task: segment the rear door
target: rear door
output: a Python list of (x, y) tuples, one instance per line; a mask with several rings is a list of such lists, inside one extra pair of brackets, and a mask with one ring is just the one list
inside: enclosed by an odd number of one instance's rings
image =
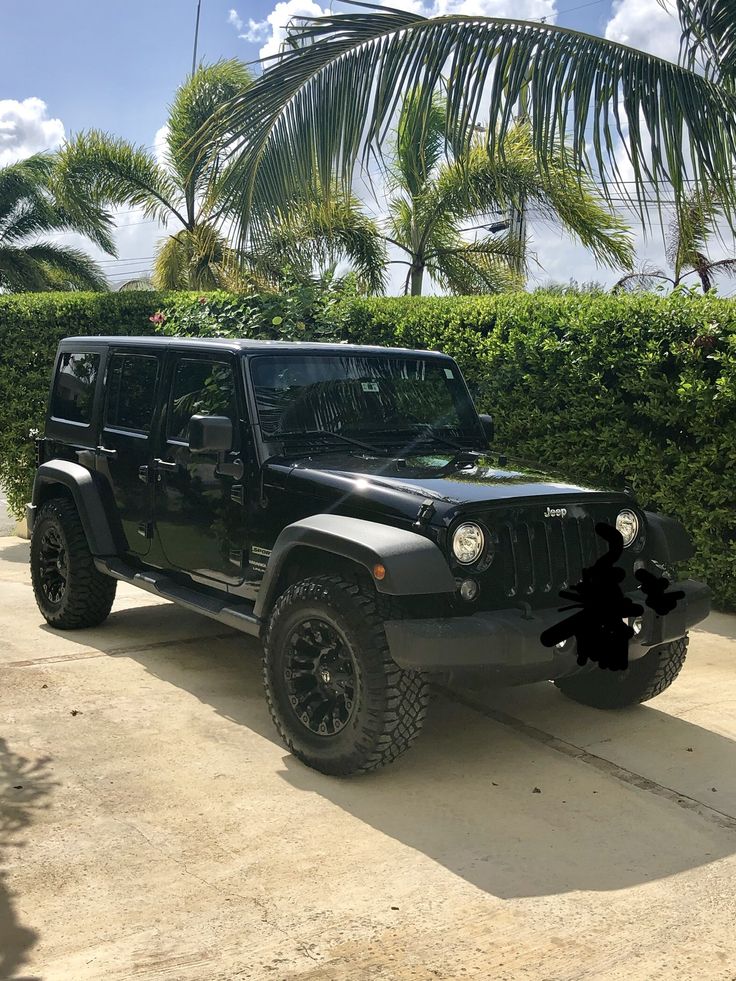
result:
[[(155, 525), (168, 565), (199, 577), (236, 584), (243, 581), (246, 550), (245, 514), (242, 482), (245, 469), (241, 462), (243, 421), (246, 417), (241, 383), (234, 356), (209, 353), (170, 352), (167, 371), (168, 403), (157, 453), (152, 465), (155, 473)], [(191, 453), (188, 443), (189, 419), (195, 414), (230, 417), (233, 430), (233, 449), (229, 454)]]
[(97, 454), (97, 470), (107, 475), (130, 553), (143, 556), (147, 554), (151, 546), (153, 507), (153, 488), (146, 473), (152, 456), (151, 431), (157, 389), (160, 383), (162, 357), (149, 351), (116, 350), (110, 352), (107, 362), (102, 426)]

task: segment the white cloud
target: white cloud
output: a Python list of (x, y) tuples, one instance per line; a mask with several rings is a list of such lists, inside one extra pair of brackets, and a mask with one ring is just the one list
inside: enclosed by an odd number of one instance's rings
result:
[(43, 150), (54, 149), (63, 141), (65, 132), (63, 122), (57, 118), (48, 118), (46, 103), (38, 98), (32, 97), (21, 101), (6, 99), (0, 101), (0, 166), (4, 166)]
[(605, 36), (610, 40), (625, 44), (671, 61), (677, 61), (681, 34), (678, 20), (671, 11), (666, 9), (656, 0), (616, 0), (613, 6), (613, 16), (607, 23)]
[[(456, 14), (479, 16), (512, 17), (517, 19), (532, 20), (546, 19), (551, 24), (556, 18), (555, 0), (430, 0), (384, 0), (384, 5), (417, 13), (427, 17)], [(316, 17), (326, 15), (330, 11), (312, 0), (280, 0), (266, 18), (260, 21), (248, 20), (247, 30), (243, 31), (245, 22), (236, 9), (229, 10), (228, 21), (239, 33), (240, 38), (251, 43), (265, 41), (258, 52), (261, 58), (277, 55), (285, 38), (289, 21), (298, 16)]]
[(264, 20), (258, 21), (248, 18), (247, 30), (243, 32), (245, 23), (235, 8), (229, 11), (228, 22), (238, 30), (240, 38), (251, 43), (265, 41), (259, 51), (259, 57), (265, 58), (279, 53), (287, 32), (288, 25), (294, 17), (303, 16), (312, 17), (326, 15), (329, 11), (311, 0), (280, 0)]
[(157, 130), (154, 138), (153, 147), (154, 154), (156, 159), (159, 164), (165, 164), (168, 151), (168, 147), (167, 140), (169, 132), (169, 127), (167, 122)]
[(519, 20), (539, 20), (544, 18), (550, 23), (554, 21), (556, 15), (555, 0), (434, 0), (430, 3), (413, 0), (386, 0), (384, 5), (413, 11), (429, 17), (436, 16), (457, 15), (499, 17), (511, 18)]

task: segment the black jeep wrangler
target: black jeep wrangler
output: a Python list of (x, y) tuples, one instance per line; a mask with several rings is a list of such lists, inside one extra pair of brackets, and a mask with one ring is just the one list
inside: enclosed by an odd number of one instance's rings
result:
[[(503, 684), (553, 680), (564, 694), (589, 705), (614, 708), (650, 699), (671, 684), (685, 660), (688, 628), (708, 615), (708, 587), (688, 579), (671, 585), (679, 601), (666, 609), (631, 605), (642, 598), (640, 576), (673, 578), (673, 565), (691, 554), (690, 541), (679, 522), (639, 508), (629, 492), (592, 488), (492, 454), (492, 417), (478, 415), (456, 362), (440, 353), (343, 345), (77, 336), (59, 346), (29, 514), (33, 587), (39, 608), (50, 625), (63, 629), (91, 627), (108, 617), (120, 579), (263, 639), (265, 688), (274, 722), (290, 751), (326, 774), (345, 774), (377, 768), (404, 753), (423, 725), (432, 677)], [(614, 631), (625, 628), (626, 659), (617, 672), (580, 656), (581, 635), (564, 631), (561, 591), (584, 598), (608, 554), (602, 529), (618, 548), (613, 573), (621, 599), (640, 614), (625, 620), (613, 609)]]

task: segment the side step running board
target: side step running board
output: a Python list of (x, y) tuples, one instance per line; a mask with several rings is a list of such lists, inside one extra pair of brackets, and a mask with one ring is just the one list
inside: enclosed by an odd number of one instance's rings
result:
[(202, 593), (174, 582), (164, 574), (148, 570), (142, 572), (118, 559), (95, 558), (95, 564), (100, 572), (131, 584), (175, 603), (181, 606), (219, 621), (233, 628), (254, 636), (260, 635), (261, 621), (252, 614), (252, 604), (242, 604), (242, 609), (228, 603), (228, 598), (221, 598)]

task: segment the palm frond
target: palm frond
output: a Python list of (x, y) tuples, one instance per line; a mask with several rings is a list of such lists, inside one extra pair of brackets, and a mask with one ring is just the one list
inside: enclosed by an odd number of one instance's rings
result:
[(689, 194), (677, 209), (671, 221), (666, 243), (666, 258), (675, 271), (675, 278), (678, 279), (684, 269), (695, 269), (707, 262), (707, 240), (717, 229), (717, 221), (721, 213), (720, 208), (709, 189), (697, 189)]
[(505, 241), (489, 237), (473, 243), (465, 243), (455, 248), (440, 249), (432, 254), (427, 265), (430, 275), (441, 287), (455, 293), (468, 294), (479, 294), (505, 292), (524, 289), (524, 276), (516, 270), (522, 263), (522, 258), (519, 254), (519, 242), (512, 240)]
[(421, 193), (445, 150), (446, 115), (445, 107), (439, 95), (427, 103), (415, 88), (407, 94), (402, 104), (396, 129), (395, 166), (400, 185), (412, 195)]
[(702, 64), (710, 77), (736, 83), (736, 6), (732, 0), (677, 0), (677, 8), (683, 32), (681, 58), (691, 64)]
[(322, 269), (333, 266), (342, 259), (347, 260), (356, 274), (360, 288), (369, 293), (381, 293), (385, 290), (386, 251), (376, 223), (364, 213), (357, 198), (334, 194), (326, 200), (314, 198), (293, 202), (288, 210), (277, 214), (272, 221), (251, 244), (250, 251), (254, 268), (262, 270), (277, 279), (280, 271), (286, 266), (306, 277), (311, 277), (315, 266)]
[(204, 192), (217, 171), (218, 156), (216, 147), (203, 148), (196, 140), (197, 134), (209, 120), (215, 111), (233, 99), (244, 94), (253, 82), (253, 76), (249, 68), (237, 59), (229, 59), (206, 65), (202, 65), (179, 86), (169, 111), (166, 141), (167, 148), (166, 159), (180, 186), (186, 189), (188, 210), (192, 218), (195, 196)]
[(601, 200), (593, 181), (584, 173), (575, 174), (567, 167), (565, 146), (556, 146), (546, 168), (540, 169), (533, 147), (533, 138), (528, 124), (516, 124), (509, 132), (499, 155), (493, 158), (486, 147), (477, 140), (469, 150), (441, 169), (437, 179), (435, 208), (447, 210), (461, 220), (486, 216), (496, 208), (507, 213), (513, 210), (523, 211), (531, 205), (540, 218), (559, 224), (593, 253), (598, 262), (617, 268), (632, 268), (634, 250), (627, 223)]
[(429, 20), (415, 13), (365, 5), (366, 11), (301, 20), (292, 30), (289, 47), (248, 91), (215, 113), (205, 139), (230, 150), (234, 160), (227, 187), (245, 235), (259, 208), (287, 200), (318, 173), (326, 194), (336, 179), (348, 194), (355, 162), (380, 149), (395, 118), (403, 91), (416, 90), (418, 114), (427, 117), (439, 86), (445, 86), (448, 137), (466, 140), (474, 124), (484, 123), (491, 156), (501, 149), (522, 101), (531, 126), (534, 152), (541, 170), (547, 167), (558, 146), (564, 142), (566, 164), (577, 171), (595, 165), (606, 193), (621, 178), (616, 155), (617, 137), (628, 147), (636, 197), (643, 211), (651, 196), (650, 181), (681, 198), (689, 177), (711, 185), (730, 212), (735, 198), (733, 167), (736, 156), (736, 95), (691, 70), (621, 44), (554, 25), (476, 16), (441, 16)]
[(23, 247), (0, 246), (0, 285), (11, 292), (55, 290), (86, 290), (103, 291), (108, 289), (108, 283), (99, 266), (82, 251), (53, 243), (42, 241)]
[(611, 288), (611, 293), (632, 292), (637, 290), (650, 291), (658, 284), (664, 282), (669, 283), (673, 288), (677, 285), (675, 280), (662, 270), (651, 267), (646, 267), (640, 271), (628, 273), (619, 279)]
[(142, 209), (146, 217), (165, 220), (173, 215), (186, 225), (186, 219), (179, 209), (182, 203), (182, 195), (175, 181), (157, 162), (151, 153), (124, 140), (96, 130), (77, 135), (59, 150), (56, 171), (58, 186), (64, 190), (64, 202), (72, 211), (90, 198), (96, 206), (129, 204)]
[(215, 228), (202, 223), (191, 229), (184, 229), (162, 240), (157, 247), (152, 279), (155, 288), (161, 290), (212, 290), (224, 286), (225, 268), (233, 259), (231, 251), (223, 238)]

